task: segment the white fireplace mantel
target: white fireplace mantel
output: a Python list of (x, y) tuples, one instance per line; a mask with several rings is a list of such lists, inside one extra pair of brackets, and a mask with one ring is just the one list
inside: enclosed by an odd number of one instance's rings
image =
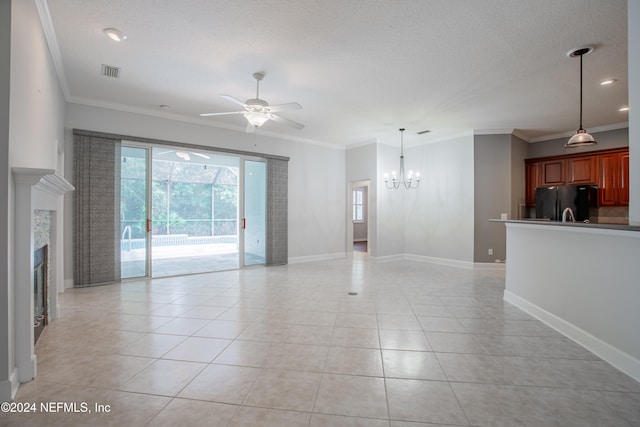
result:
[[(53, 169), (12, 168), (15, 187), (15, 243), (14, 252), (15, 304), (13, 312), (14, 352), (16, 371), (12, 377), (20, 383), (32, 380), (36, 374), (36, 359), (34, 347), (33, 315), (34, 311), (33, 278), (34, 228), (34, 210), (46, 210), (52, 212), (51, 231), (50, 229), (52, 253), (50, 263), (53, 271), (49, 272), (54, 283), (49, 294), (50, 315), (52, 320), (58, 317), (59, 313), (57, 297), (59, 283), (63, 283), (63, 267), (62, 210), (63, 206), (62, 197), (67, 191), (73, 191), (74, 187)], [(13, 384), (17, 390), (18, 384)]]

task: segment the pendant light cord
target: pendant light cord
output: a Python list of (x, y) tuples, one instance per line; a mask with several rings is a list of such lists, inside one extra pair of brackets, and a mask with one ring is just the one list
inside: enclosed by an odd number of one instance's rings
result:
[(582, 121), (583, 95), (583, 54), (581, 54), (580, 57), (580, 110), (579, 125), (580, 123), (579, 129), (583, 129)]

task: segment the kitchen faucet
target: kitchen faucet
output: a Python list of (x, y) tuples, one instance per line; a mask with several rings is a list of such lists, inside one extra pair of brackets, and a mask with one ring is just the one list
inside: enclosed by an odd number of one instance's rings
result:
[(571, 222), (575, 222), (575, 217), (573, 211), (570, 207), (566, 207), (563, 211), (562, 216), (562, 223), (567, 222), (567, 216), (569, 217), (569, 221)]

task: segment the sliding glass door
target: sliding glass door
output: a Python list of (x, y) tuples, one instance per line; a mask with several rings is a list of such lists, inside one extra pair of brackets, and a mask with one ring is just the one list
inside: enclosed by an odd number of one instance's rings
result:
[(265, 263), (266, 215), (266, 161), (244, 159), (238, 156), (222, 155), (206, 151), (184, 150), (177, 148), (128, 145), (122, 143), (120, 165), (120, 244), (121, 278), (128, 279), (142, 277), (164, 277), (233, 269)]
[(243, 208), (244, 212), (243, 219), (243, 265), (248, 266), (261, 264), (265, 264), (265, 260), (266, 214), (266, 165), (265, 161), (244, 160), (244, 187)]
[(221, 155), (205, 151), (167, 147), (154, 147), (152, 169), (152, 277), (163, 277), (235, 269), (239, 268), (238, 213), (240, 157)]
[(149, 192), (149, 148), (122, 146), (120, 157), (120, 250), (121, 278), (126, 279), (140, 277), (145, 277), (149, 275), (149, 251), (150, 225), (148, 212), (150, 203)]

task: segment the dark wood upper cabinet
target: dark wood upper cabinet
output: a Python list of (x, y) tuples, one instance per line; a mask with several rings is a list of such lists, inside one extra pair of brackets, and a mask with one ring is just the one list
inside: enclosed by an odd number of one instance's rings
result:
[(599, 157), (600, 178), (599, 183), (599, 202), (600, 206), (628, 206), (629, 202), (629, 187), (628, 183), (629, 177), (629, 153), (628, 152), (622, 152), (605, 154)]
[(567, 160), (568, 174), (567, 184), (589, 184), (598, 185), (598, 167), (597, 156), (585, 156)]
[(564, 185), (566, 182), (566, 162), (563, 158), (562, 160), (557, 160), (543, 161), (541, 164), (542, 185), (547, 186)]
[(615, 206), (617, 201), (617, 177), (618, 173), (617, 169), (618, 154), (602, 154), (598, 159), (601, 173), (598, 185), (598, 197), (600, 206)]
[(595, 185), (599, 186), (598, 197), (600, 206), (621, 206), (628, 205), (629, 195), (629, 160), (628, 147), (623, 147), (576, 154), (571, 154), (530, 159), (525, 159), (525, 202), (527, 206), (535, 206), (535, 188), (542, 186), (571, 185)]

